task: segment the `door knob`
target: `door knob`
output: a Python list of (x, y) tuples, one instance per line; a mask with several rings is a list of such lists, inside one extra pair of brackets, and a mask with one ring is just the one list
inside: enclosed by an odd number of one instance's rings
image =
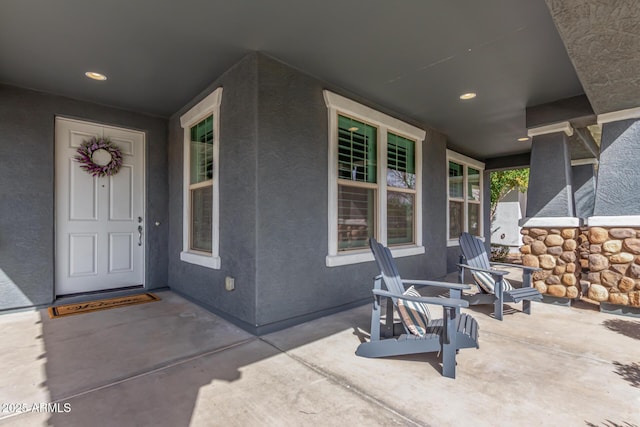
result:
[(138, 229), (138, 238), (139, 236), (138, 246), (142, 246), (142, 235), (143, 227), (140, 225), (139, 224), (137, 231)]

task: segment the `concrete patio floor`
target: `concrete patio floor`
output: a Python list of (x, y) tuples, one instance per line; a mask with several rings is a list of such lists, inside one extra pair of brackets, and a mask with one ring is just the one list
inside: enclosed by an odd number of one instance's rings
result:
[[(491, 318), (491, 306), (467, 309), (480, 323), (480, 349), (466, 349), (459, 352), (456, 380), (442, 378), (436, 354), (378, 359), (359, 358), (354, 353), (360, 341), (368, 338), (370, 309), (367, 305), (261, 337), (253, 336), (169, 291), (157, 293), (163, 301), (50, 320), (45, 310), (0, 315), (0, 405), (0, 426), (338, 426), (416, 425), (445, 426), (640, 426), (640, 320), (597, 312), (583, 302), (571, 308), (535, 303), (531, 317), (519, 312), (520, 304), (507, 311), (503, 323)], [(59, 412), (38, 406), (43, 412), (31, 411), (33, 404), (58, 403)], [(24, 414), (14, 414), (15, 404), (30, 410)]]

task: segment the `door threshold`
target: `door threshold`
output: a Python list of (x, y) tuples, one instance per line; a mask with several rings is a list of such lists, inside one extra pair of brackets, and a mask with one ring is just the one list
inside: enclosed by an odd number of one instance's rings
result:
[(144, 285), (136, 285), (125, 287), (79, 293), (60, 295), (56, 296), (55, 300), (52, 304), (52, 306), (77, 302), (83, 302), (91, 300), (117, 297), (130, 295), (140, 293), (141, 291), (145, 291)]

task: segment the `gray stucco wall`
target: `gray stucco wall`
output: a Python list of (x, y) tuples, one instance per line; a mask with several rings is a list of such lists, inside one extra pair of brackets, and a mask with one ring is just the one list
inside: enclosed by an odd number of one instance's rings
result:
[[(327, 175), (328, 137), (327, 110), (322, 93), (323, 89), (329, 89), (380, 110), (384, 109), (313, 78), (261, 54), (258, 58), (259, 66), (258, 112), (259, 118), (258, 158), (257, 275), (257, 304), (256, 322), (267, 331), (272, 324), (300, 316), (304, 316), (369, 299), (373, 277), (377, 272), (374, 262), (327, 268), (324, 261), (328, 251), (327, 232)], [(446, 267), (443, 249), (445, 243), (446, 167), (445, 163), (446, 149), (444, 137), (429, 131), (423, 150), (424, 174), (423, 180), (424, 198), (424, 239), (428, 254), (397, 259), (404, 277), (436, 277), (444, 275)]]
[[(328, 145), (327, 112), (322, 91), (328, 89), (392, 115), (397, 115), (261, 54), (252, 54), (228, 71), (170, 119), (170, 197), (169, 282), (172, 289), (222, 315), (254, 333), (263, 333), (367, 301), (370, 297), (372, 278), (377, 272), (373, 262), (329, 268), (324, 264), (327, 253), (327, 167)], [(179, 256), (182, 245), (182, 132), (179, 123), (179, 116), (219, 86), (224, 87), (220, 115), (220, 250), (222, 269), (213, 270), (181, 262)], [(423, 150), (424, 171), (423, 176), (423, 238), (428, 252), (424, 255), (402, 258), (397, 262), (406, 277), (437, 278), (446, 274), (445, 230), (446, 208), (446, 141), (443, 135), (428, 130)], [(224, 291), (224, 276), (236, 278), (236, 291)]]
[(570, 158), (567, 139), (565, 133), (555, 133), (546, 135), (534, 136), (532, 143), (530, 175), (527, 199), (526, 217), (574, 217), (574, 212)]
[(600, 161), (594, 211), (594, 216), (640, 215), (640, 174), (638, 168), (637, 160), (640, 156), (640, 120), (626, 120), (603, 124)]
[[(169, 284), (171, 289), (250, 330), (255, 327), (256, 283), (256, 209), (257, 119), (257, 64), (255, 55), (251, 55), (240, 62), (220, 77), (187, 105), (171, 117), (169, 124), (170, 231), (169, 236)], [(220, 246), (221, 270), (215, 270), (181, 261), (183, 222), (183, 132), (179, 117), (218, 87), (223, 87), (220, 115), (220, 208)], [(234, 277), (236, 290), (229, 292), (224, 289), (225, 276)]]
[[(0, 84), (0, 310), (48, 304), (54, 300), (54, 125), (56, 115), (105, 124), (146, 131), (147, 192), (146, 197), (146, 285), (151, 288), (167, 286), (167, 232), (168, 228), (167, 165), (167, 133), (166, 120), (66, 98)], [(150, 226), (157, 221), (161, 223), (159, 227)]]
[[(259, 56), (259, 82), (258, 97), (259, 133), (258, 187), (257, 324), (264, 325), (333, 308), (368, 298), (371, 292), (372, 278), (377, 272), (374, 262), (329, 268), (324, 264), (328, 249), (327, 234), (327, 168), (328, 138), (327, 109), (321, 91), (328, 88), (339, 93), (341, 91), (266, 56)], [(435, 232), (433, 223), (443, 224), (444, 216), (436, 206), (443, 207), (445, 202), (445, 150), (444, 137), (437, 143), (438, 135), (431, 131), (425, 144), (424, 157), (429, 167), (425, 168), (425, 241), (429, 254), (399, 259), (398, 263), (404, 275), (414, 277), (434, 276), (443, 273), (445, 265), (440, 253), (444, 239), (444, 232)], [(435, 265), (439, 257), (441, 262)]]

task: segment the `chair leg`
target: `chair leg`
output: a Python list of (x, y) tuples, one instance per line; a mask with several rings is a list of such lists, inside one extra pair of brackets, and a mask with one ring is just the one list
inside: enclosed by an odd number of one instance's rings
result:
[(380, 313), (381, 297), (375, 295), (373, 299), (373, 303), (371, 320), (370, 339), (372, 341), (378, 341), (381, 339), (380, 328), (380, 320), (381, 322)]
[(451, 307), (444, 307), (445, 324), (443, 325), (446, 329), (446, 334), (443, 338), (442, 349), (442, 360), (443, 366), (442, 371), (442, 375), (449, 378), (455, 379), (456, 363), (456, 339), (455, 310)]
[(494, 314), (496, 319), (502, 321), (503, 319), (503, 284), (504, 284), (502, 279), (501, 279), (495, 283), (495, 294), (496, 298), (494, 304)]
[[(525, 270), (523, 274), (523, 287), (531, 287), (532, 283), (531, 271), (527, 270)], [(529, 315), (531, 314), (531, 301), (529, 300), (523, 300), (523, 312)]]
[(390, 338), (394, 336), (394, 319), (393, 317), (394, 313), (394, 309), (393, 302), (391, 298), (387, 298), (386, 305), (386, 314), (384, 330), (383, 334), (385, 338)]
[[(450, 289), (449, 293), (449, 297), (453, 299), (461, 299), (462, 290), (461, 292), (461, 290), (451, 289)], [(456, 307), (456, 316), (460, 316), (460, 307)]]
[(496, 319), (502, 321), (503, 319), (503, 305), (502, 298), (496, 295), (496, 298), (494, 304), (494, 314)]

